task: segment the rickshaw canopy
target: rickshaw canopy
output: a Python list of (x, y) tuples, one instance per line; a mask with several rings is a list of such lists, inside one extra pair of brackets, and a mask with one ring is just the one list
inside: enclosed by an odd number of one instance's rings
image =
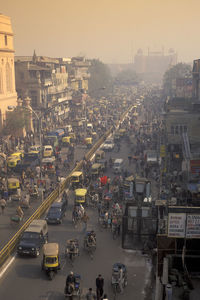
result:
[(86, 138), (85, 137), (85, 142), (88, 146), (88, 144), (92, 144), (92, 138), (90, 137)]
[(45, 256), (58, 256), (59, 252), (59, 247), (58, 243), (46, 243), (48, 244), (44, 244), (43, 248), (43, 252)]
[(62, 138), (62, 143), (69, 143), (70, 145), (72, 137), (70, 136), (66, 136)]
[(76, 197), (85, 197), (87, 193), (87, 189), (76, 189), (75, 192)]

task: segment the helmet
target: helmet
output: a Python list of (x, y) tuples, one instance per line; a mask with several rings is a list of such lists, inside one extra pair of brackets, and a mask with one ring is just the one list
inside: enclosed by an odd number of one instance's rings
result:
[(71, 270), (70, 275), (74, 275), (73, 270), (72, 272)]

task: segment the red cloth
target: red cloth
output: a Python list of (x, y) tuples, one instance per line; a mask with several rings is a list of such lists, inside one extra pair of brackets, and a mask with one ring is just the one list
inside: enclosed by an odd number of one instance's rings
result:
[(101, 183), (102, 185), (106, 185), (107, 181), (107, 176), (104, 176), (100, 178)]

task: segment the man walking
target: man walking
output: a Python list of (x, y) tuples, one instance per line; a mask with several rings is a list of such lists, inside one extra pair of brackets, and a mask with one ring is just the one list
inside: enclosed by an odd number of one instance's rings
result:
[(1, 200), (0, 198), (0, 204), (2, 212), (2, 216), (4, 213), (4, 212), (6, 205), (6, 200), (2, 198)]
[(100, 273), (96, 279), (96, 286), (97, 300), (100, 300), (102, 298), (104, 290), (103, 291), (104, 284), (104, 280), (101, 274)]

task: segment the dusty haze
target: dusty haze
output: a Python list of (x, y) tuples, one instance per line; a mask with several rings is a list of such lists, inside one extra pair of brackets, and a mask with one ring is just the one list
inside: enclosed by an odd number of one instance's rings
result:
[(84, 55), (90, 58), (98, 58), (105, 62), (126, 63), (131, 62), (131, 58), (138, 48), (142, 48), (145, 52), (149, 46), (151, 51), (159, 51), (163, 46), (166, 51), (170, 48), (174, 48), (178, 53), (178, 60), (188, 62), (200, 57), (200, 40), (199, 36), (200, 20), (199, 14), (200, 8), (200, 0), (99, 0), (28, 0), (1, 0), (0, 8), (0, 12), (11, 17), (15, 38), (15, 45), (16, 55), (32, 55), (34, 48), (38, 55), (44, 55), (56, 57), (63, 57), (80, 55)]

